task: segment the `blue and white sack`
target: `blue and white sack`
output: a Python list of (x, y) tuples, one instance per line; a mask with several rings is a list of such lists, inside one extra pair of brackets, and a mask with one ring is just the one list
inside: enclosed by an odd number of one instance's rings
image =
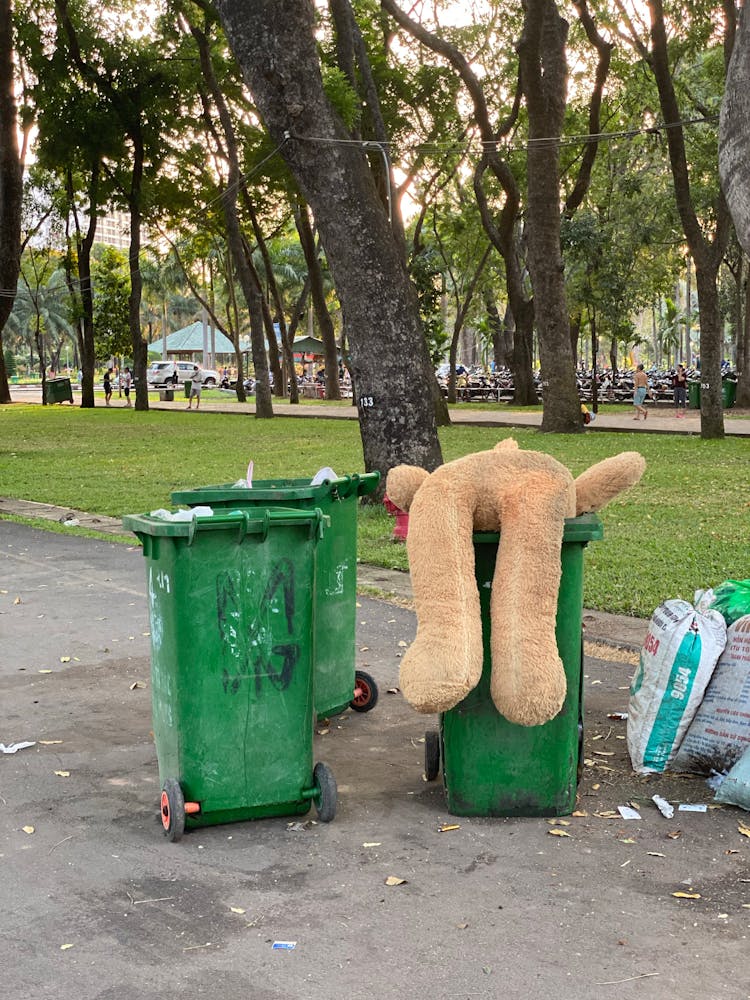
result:
[(627, 726), (627, 742), (633, 768), (638, 773), (663, 772), (673, 759), (700, 704), (717, 662), (726, 644), (726, 625), (720, 613), (710, 610), (699, 612), (688, 602), (680, 600), (667, 600), (653, 612), (640, 658), (639, 666), (631, 684)]

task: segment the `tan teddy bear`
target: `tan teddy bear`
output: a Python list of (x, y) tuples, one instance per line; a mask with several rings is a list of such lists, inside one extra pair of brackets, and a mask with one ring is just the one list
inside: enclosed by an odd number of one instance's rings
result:
[(646, 463), (638, 452), (626, 452), (596, 464), (574, 480), (568, 469), (545, 453), (520, 450), (513, 439), (505, 439), (492, 450), (472, 454), (443, 465), (431, 473), (415, 466), (397, 466), (388, 473), (386, 490), (391, 502), (410, 513), (407, 547), (418, 622), (417, 636), (401, 662), (400, 687), (405, 697), (420, 713), (444, 712), (458, 704), (480, 681), (483, 658), (480, 601), (474, 574), (473, 531), (501, 531), (491, 598), (491, 697), (499, 712), (510, 721), (529, 726), (545, 723), (560, 711), (566, 695), (566, 676), (556, 645), (555, 626), (561, 571), (561, 547), (565, 518), (595, 511), (641, 479)]

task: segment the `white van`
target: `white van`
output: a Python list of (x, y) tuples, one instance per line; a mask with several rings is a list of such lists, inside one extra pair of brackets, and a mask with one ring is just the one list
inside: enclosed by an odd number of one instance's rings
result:
[[(180, 361), (155, 361), (148, 367), (146, 377), (147, 385), (152, 388), (172, 387), (191, 379), (196, 362)], [(203, 369), (204, 374), (203, 385), (207, 387), (215, 387), (219, 381), (218, 373), (214, 370)]]

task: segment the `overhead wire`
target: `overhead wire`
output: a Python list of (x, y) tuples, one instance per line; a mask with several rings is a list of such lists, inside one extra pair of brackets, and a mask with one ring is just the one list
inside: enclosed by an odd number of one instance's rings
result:
[[(720, 118), (718, 114), (685, 119), (672, 123), (659, 123), (626, 130), (529, 139), (519, 143), (504, 143), (500, 140), (470, 140), (459, 145), (454, 142), (438, 143), (418, 143), (409, 148), (416, 152), (443, 152), (452, 150), (468, 152), (471, 148), (477, 146), (483, 148), (502, 147), (503, 153), (527, 152), (531, 149), (556, 145), (560, 147), (635, 138), (640, 135), (657, 135), (663, 131), (680, 127), (715, 123)], [(237, 182), (225, 188), (187, 219), (186, 224), (196, 223), (229, 192), (237, 189), (264, 166), (271, 159), (276, 156), (291, 138), (299, 141), (358, 148), (366, 150), (378, 147), (392, 147), (398, 144), (393, 140), (365, 140), (303, 135), (286, 133), (281, 142), (247, 173), (243, 173)], [(154, 249), (160, 244), (167, 243), (174, 246), (167, 236), (161, 234), (157, 239), (148, 241), (142, 245), (141, 250)], [(17, 295), (15, 290), (0, 288), (0, 297), (13, 298)], [(189, 237), (185, 237), (176, 244), (188, 243)], [(85, 282), (77, 282), (79, 289), (86, 287)]]

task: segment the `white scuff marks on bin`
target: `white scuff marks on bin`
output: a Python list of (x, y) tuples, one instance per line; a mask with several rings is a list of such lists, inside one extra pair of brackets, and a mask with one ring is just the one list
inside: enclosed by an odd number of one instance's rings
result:
[(170, 594), (171, 588), (171, 582), (169, 576), (162, 570), (157, 572), (154, 565), (149, 565), (149, 584), (148, 589), (149, 611), (151, 627), (151, 641), (153, 650), (159, 650), (163, 643), (164, 625), (160, 610), (160, 602), (157, 598), (157, 589)]
[(343, 595), (344, 591), (344, 579), (349, 566), (347, 561), (336, 566), (328, 580), (325, 590), (325, 596), (332, 597)]

